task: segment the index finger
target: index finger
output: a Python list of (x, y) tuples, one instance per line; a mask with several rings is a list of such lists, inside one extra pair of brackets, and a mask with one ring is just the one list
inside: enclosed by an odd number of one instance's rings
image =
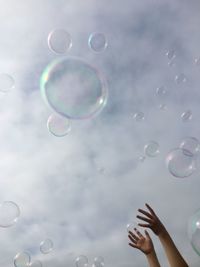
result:
[(151, 213), (152, 214), (156, 216), (156, 215), (153, 209), (146, 203), (145, 204), (146, 206)]

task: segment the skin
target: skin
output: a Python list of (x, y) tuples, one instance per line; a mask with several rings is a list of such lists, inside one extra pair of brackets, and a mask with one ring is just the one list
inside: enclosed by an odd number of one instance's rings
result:
[(145, 204), (147, 209), (148, 210), (138, 209), (138, 212), (141, 214), (136, 217), (142, 221), (142, 223), (138, 223), (138, 225), (142, 227), (149, 228), (157, 235), (163, 247), (168, 260), (171, 267), (188, 267), (188, 265), (181, 255), (174, 243), (167, 230), (154, 211), (148, 204)]
[(150, 267), (160, 267), (160, 265), (154, 249), (153, 243), (149, 234), (145, 229), (145, 235), (141, 235), (143, 234), (138, 230), (135, 227), (134, 231), (135, 231), (134, 233), (130, 231), (128, 236), (131, 242), (128, 244), (132, 247), (138, 249), (145, 254), (146, 257)]

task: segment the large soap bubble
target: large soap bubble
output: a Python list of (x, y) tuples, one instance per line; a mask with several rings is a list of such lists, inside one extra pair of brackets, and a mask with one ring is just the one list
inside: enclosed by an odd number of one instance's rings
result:
[(200, 256), (200, 209), (193, 214), (189, 220), (188, 225), (188, 233), (190, 242), (192, 246), (192, 247), (196, 253)]
[(47, 102), (54, 110), (62, 115), (72, 119), (84, 119), (89, 118), (100, 112), (106, 104), (108, 95), (108, 91), (107, 87), (106, 82), (100, 73), (93, 67), (87, 63), (80, 59), (71, 57), (54, 61), (46, 67), (41, 77), (41, 88), (42, 94)]
[(63, 54), (67, 52), (72, 46), (72, 44), (71, 35), (63, 29), (55, 29), (49, 33), (48, 40), (48, 45), (51, 51), (52, 51), (57, 54)]
[(180, 148), (176, 148), (176, 149), (171, 150), (168, 154), (166, 158), (166, 163), (169, 171), (172, 175), (176, 177), (181, 178), (187, 177), (192, 175), (196, 169), (196, 159), (194, 155), (189, 151), (185, 149)]
[(28, 267), (30, 263), (31, 259), (31, 257), (29, 253), (27, 252), (21, 252), (17, 254), (14, 258), (14, 266), (17, 267)]
[(6, 228), (11, 226), (15, 224), (17, 221), (20, 215), (20, 210), (17, 204), (11, 201), (4, 201), (4, 202), (0, 204), (0, 227), (4, 227)]

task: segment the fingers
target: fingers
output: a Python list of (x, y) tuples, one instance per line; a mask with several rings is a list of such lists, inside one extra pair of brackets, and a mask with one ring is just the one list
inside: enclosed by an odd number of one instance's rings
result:
[(137, 218), (149, 223), (149, 225), (152, 221), (152, 220), (142, 216), (137, 215), (136, 218), (137, 216)]
[(137, 242), (139, 239), (137, 236), (130, 231), (128, 236), (130, 240), (134, 243), (138, 243)]
[(138, 209), (139, 212), (147, 216), (148, 218), (153, 219), (153, 216), (148, 212), (144, 210), (140, 209)]
[(147, 230), (145, 230), (145, 234), (147, 238), (151, 239), (151, 238)]
[(131, 247), (139, 249), (140, 248), (136, 245), (131, 243), (129, 243), (129, 247), (130, 245)]
[(151, 228), (151, 225), (149, 224), (143, 224), (139, 223), (138, 225), (142, 227)]
[(134, 228), (135, 231), (140, 238), (144, 237), (141, 233), (137, 228)]
[(146, 206), (152, 215), (156, 216), (156, 215), (153, 209), (146, 203), (145, 204)]

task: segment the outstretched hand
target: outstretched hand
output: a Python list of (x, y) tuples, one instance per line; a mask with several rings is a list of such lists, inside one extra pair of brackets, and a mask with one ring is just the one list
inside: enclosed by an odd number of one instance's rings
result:
[(145, 204), (148, 210), (149, 211), (146, 211), (142, 209), (138, 209), (138, 211), (144, 215), (146, 216), (143, 216), (137, 215), (137, 218), (145, 222), (147, 223), (138, 223), (139, 226), (144, 227), (150, 228), (156, 235), (159, 235), (166, 231), (164, 226), (157, 216), (152, 208), (147, 204)]
[(134, 227), (135, 233), (129, 231), (129, 235), (128, 236), (131, 241), (131, 243), (129, 243), (130, 246), (136, 248), (140, 250), (145, 254), (147, 255), (151, 253), (154, 249), (153, 243), (149, 234), (145, 229), (145, 236), (141, 234), (141, 232), (135, 228)]

